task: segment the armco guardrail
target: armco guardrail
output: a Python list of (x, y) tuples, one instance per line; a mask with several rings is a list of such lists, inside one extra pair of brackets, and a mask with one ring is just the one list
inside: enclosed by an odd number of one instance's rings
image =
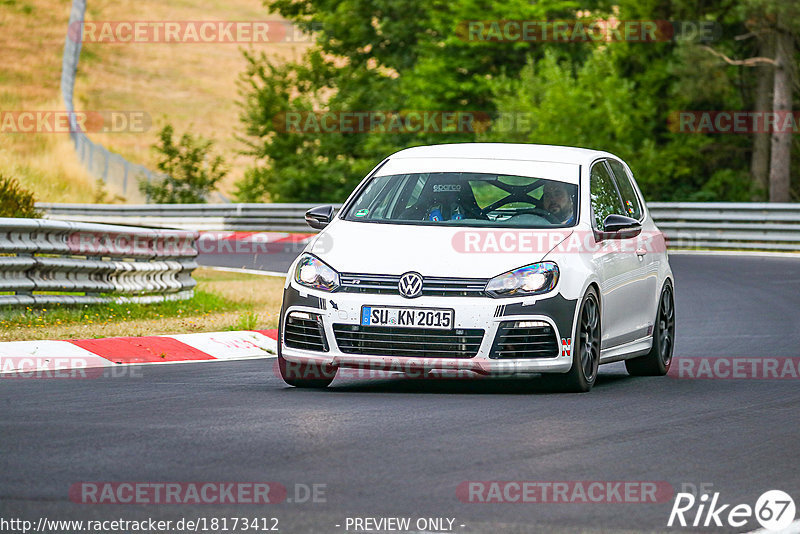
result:
[(90, 221), (114, 224), (126, 224), (159, 228), (174, 228), (194, 230), (269, 231), (294, 232), (309, 232), (313, 231), (304, 221), (305, 211), (319, 204), (152, 204), (130, 205), (70, 204), (53, 204), (37, 203), (36, 207), (44, 212), (46, 218), (71, 221)]
[(649, 203), (648, 207), (652, 216), (667, 237), (669, 248), (728, 249), (742, 249), (776, 251), (800, 251), (800, 204), (786, 203)]
[[(746, 203), (662, 203), (648, 203), (651, 214), (666, 235), (671, 248), (740, 249), (786, 251), (800, 251), (800, 204)], [(133, 224), (153, 227), (178, 228), (197, 230), (267, 231), (313, 232), (304, 222), (304, 212), (317, 204), (203, 204), (181, 205), (102, 205), (80, 204), (36, 204), (49, 218), (76, 221), (90, 220), (99, 222)]]
[(177, 230), (152, 230), (128, 227), (30, 219), (0, 218), (0, 305), (13, 305), (67, 303), (97, 303), (113, 301), (149, 302), (190, 298), (196, 283), (190, 274), (198, 266), (195, 261), (197, 233)]

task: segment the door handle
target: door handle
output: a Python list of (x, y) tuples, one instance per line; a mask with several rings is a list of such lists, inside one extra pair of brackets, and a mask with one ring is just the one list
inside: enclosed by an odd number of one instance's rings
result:
[(647, 252), (646, 249), (641, 248), (636, 250), (636, 253), (639, 258), (641, 258), (646, 255)]

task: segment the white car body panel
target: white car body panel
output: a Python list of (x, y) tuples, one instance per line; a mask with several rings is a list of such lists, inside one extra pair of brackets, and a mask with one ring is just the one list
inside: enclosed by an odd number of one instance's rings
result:
[[(507, 271), (542, 260), (551, 247), (534, 255), (511, 253), (467, 254), (454, 250), (452, 243), (455, 235), (465, 229), (461, 227), (441, 227), (362, 223), (335, 219), (325, 230), (325, 236), (317, 239), (307, 249), (340, 272), (353, 273), (375, 273), (399, 275), (411, 271), (438, 277), (454, 276), (470, 278), (490, 278)], [(571, 230), (563, 229), (557, 234), (566, 238), (571, 234)]]

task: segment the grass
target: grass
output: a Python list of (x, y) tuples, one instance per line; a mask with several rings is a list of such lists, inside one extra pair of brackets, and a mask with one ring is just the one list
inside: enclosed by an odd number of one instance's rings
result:
[(276, 328), (284, 279), (254, 275), (214, 271), (201, 268), (194, 272), (198, 284), (194, 298), (188, 300), (146, 304), (114, 304), (67, 306), (50, 305), (0, 309), (0, 341), (90, 338), (121, 336), (137, 336), (232, 330), (250, 330)]
[[(60, 94), (61, 57), (71, 2), (63, 0), (3, 0), (0, 4), (0, 47), (3, 57), (0, 67), (0, 111), (42, 110), (49, 111), (63, 109)], [(96, 186), (77, 158), (67, 135), (56, 134), (0, 133), (0, 173), (18, 179), (23, 187), (35, 193), (38, 200), (47, 201), (80, 202), (90, 201), (95, 197)]]
[[(150, 43), (122, 44), (84, 43), (75, 90), (75, 105), (78, 110), (118, 110), (147, 112), (153, 120), (152, 128), (142, 133), (90, 134), (90, 138), (121, 154), (133, 162), (155, 168), (156, 155), (151, 148), (159, 128), (169, 121), (179, 135), (188, 131), (216, 140), (216, 151), (224, 156), (232, 168), (219, 189), (228, 195), (249, 161), (237, 153), (242, 147), (234, 136), (239, 129), (237, 79), (245, 64), (239, 44), (218, 43), (190, 44)], [(70, 0), (0, 0), (0, 47), (3, 57), (0, 67), (0, 111), (63, 110), (60, 92), (61, 60), (71, 4)], [(103, 193), (79, 161), (66, 134), (0, 134), (0, 172), (17, 178), (43, 202), (102, 202)], [(277, 20), (277, 16), (268, 13), (260, 0), (178, 0), (170, 2), (155, 0), (97, 0), (89, 3), (87, 17), (88, 21)], [(299, 59), (307, 45), (302, 43), (259, 43), (247, 46), (281, 59)], [(110, 187), (106, 193), (109, 198), (117, 197), (121, 192)]]
[(229, 327), (229, 330), (235, 331), (238, 330), (252, 330), (257, 329), (257, 325), (259, 324), (259, 314), (252, 312), (246, 312), (241, 314), (239, 318), (234, 326)]

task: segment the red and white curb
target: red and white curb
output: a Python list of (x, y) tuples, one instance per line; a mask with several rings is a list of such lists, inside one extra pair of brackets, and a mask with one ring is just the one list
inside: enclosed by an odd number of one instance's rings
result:
[(55, 341), (51, 340), (4, 342), (0, 343), (0, 376), (11, 377), (47, 372), (67, 371), (73, 369), (92, 369), (124, 365), (157, 364), (268, 358), (275, 357), (277, 353), (277, 330), (259, 330), (185, 334), (158, 336), (105, 338)]
[(317, 234), (307, 233), (266, 232), (221, 231), (202, 231), (196, 242), (199, 254), (250, 254), (267, 253), (282, 250), (285, 245), (291, 244), (304, 245), (310, 241)]

